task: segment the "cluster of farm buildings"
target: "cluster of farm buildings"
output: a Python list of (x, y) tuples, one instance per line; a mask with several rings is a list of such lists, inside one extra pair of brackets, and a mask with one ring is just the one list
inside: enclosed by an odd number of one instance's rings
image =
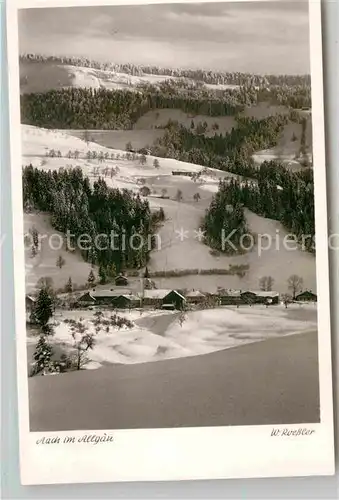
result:
[[(210, 307), (228, 305), (253, 305), (257, 304), (272, 305), (280, 304), (281, 300), (279, 293), (274, 291), (232, 290), (224, 290), (217, 293), (204, 293), (200, 290), (180, 291), (173, 289), (156, 289), (150, 279), (144, 277), (140, 281), (141, 286), (138, 292), (135, 288), (129, 286), (129, 282), (126, 276), (120, 275), (115, 278), (115, 287), (104, 289), (96, 287), (86, 291), (75, 300), (73, 306), (78, 308), (82, 308), (92, 306), (99, 306), (110, 307), (118, 309), (127, 309), (145, 307), (151, 307), (157, 309), (178, 310), (182, 310), (192, 306)], [(295, 296), (295, 300), (300, 302), (302, 301), (317, 302), (317, 295), (310, 291), (304, 291)], [(35, 298), (26, 295), (26, 308), (31, 309), (34, 305)]]

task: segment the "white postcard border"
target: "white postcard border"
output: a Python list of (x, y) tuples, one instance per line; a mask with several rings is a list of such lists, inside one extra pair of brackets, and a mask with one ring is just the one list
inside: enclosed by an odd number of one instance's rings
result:
[[(18, 8), (100, 5), (119, 5), (172, 2), (156, 0), (145, 1), (141, 0), (114, 1), (110, 0), (39, 0), (10, 0), (7, 4), (7, 35), (8, 57), (11, 165), (15, 294), (15, 322), (16, 326), (20, 456), (22, 485), (91, 482), (170, 480), (330, 475), (334, 474), (334, 453), (330, 322), (326, 182), (321, 25), (321, 0), (309, 0), (312, 97), (313, 149), (316, 166), (314, 170), (316, 236), (317, 254), (318, 330), (320, 385), (321, 423), (312, 425), (274, 426), (279, 429), (293, 429), (302, 428), (316, 430), (311, 436), (271, 438), (272, 426), (220, 427), (165, 429), (116, 430), (80, 432), (34, 433), (29, 432), (29, 415), (25, 312), (25, 270), (23, 240), (23, 221), (21, 181), (18, 174), (21, 170), (21, 145), (18, 54), (18, 25), (17, 12)], [(95, 445), (84, 444), (36, 445), (37, 440), (43, 435), (51, 437), (80, 436), (93, 433), (113, 435), (114, 442)], [(184, 0), (175, 0), (175, 3), (184, 3)]]

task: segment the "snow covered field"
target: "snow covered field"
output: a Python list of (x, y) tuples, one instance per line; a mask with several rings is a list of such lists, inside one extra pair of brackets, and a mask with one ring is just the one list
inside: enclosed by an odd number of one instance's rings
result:
[[(86, 326), (89, 333), (94, 333), (96, 342), (93, 350), (88, 352), (89, 362), (84, 368), (95, 369), (105, 365), (114, 363), (125, 364), (134, 364), (206, 354), (244, 344), (297, 333), (316, 330), (316, 322), (317, 310), (315, 305), (290, 305), (287, 310), (282, 306), (274, 306), (267, 308), (263, 306), (247, 307), (223, 307), (186, 313), (185, 320), (181, 325), (178, 312), (167, 312), (144, 310), (141, 315), (139, 310), (119, 311), (118, 315), (126, 318), (133, 322), (133, 328), (121, 327), (123, 328), (111, 327), (108, 333), (104, 325), (97, 333), (93, 324), (94, 312), (87, 310), (56, 313), (55, 333), (51, 340), (53, 344), (68, 352), (73, 350), (73, 341), (69, 323), (64, 323), (65, 319), (81, 320)], [(37, 337), (28, 337), (29, 353), (33, 352)], [(104, 311), (102, 319), (109, 319), (113, 312)]]
[[(278, 159), (288, 168), (293, 171), (304, 169), (300, 162), (300, 153), (302, 129), (302, 125), (299, 123), (290, 122), (285, 126), (276, 146), (266, 150), (258, 151), (252, 156), (256, 164), (260, 165), (263, 162)], [(300, 114), (307, 117), (305, 136), (305, 144), (306, 152), (310, 162), (312, 159), (312, 124), (311, 115), (300, 111)]]
[[(51, 227), (49, 214), (39, 213), (26, 213), (24, 216), (24, 233), (29, 234), (30, 229), (35, 228), (41, 236), (47, 236), (40, 239), (40, 247), (36, 255), (32, 257), (30, 244), (25, 246), (26, 291), (29, 293), (35, 290), (37, 283), (39, 279), (47, 276), (52, 278), (55, 289), (59, 289), (64, 287), (70, 276), (74, 287), (85, 285), (87, 277), (91, 269), (91, 265), (84, 261), (79, 252), (67, 252), (64, 244), (59, 250), (59, 242), (64, 239), (62, 234)], [(56, 264), (56, 260), (60, 255), (64, 260), (64, 264), (61, 270)], [(97, 273), (97, 267), (94, 265), (94, 272)]]
[[(162, 109), (158, 109), (150, 110), (141, 116), (134, 125), (134, 130), (138, 130), (142, 131), (151, 129), (155, 132), (159, 132), (159, 129), (155, 129), (155, 127), (165, 127), (170, 120), (178, 123), (190, 129), (192, 123), (193, 121), (195, 127), (200, 123), (204, 122), (208, 125), (204, 135), (209, 136), (213, 136), (216, 132), (219, 134), (224, 134), (230, 132), (234, 126), (236, 128), (236, 119), (232, 116), (209, 116), (190, 113), (186, 113), (179, 109), (166, 108)], [(215, 130), (215, 125), (217, 125), (219, 129)]]

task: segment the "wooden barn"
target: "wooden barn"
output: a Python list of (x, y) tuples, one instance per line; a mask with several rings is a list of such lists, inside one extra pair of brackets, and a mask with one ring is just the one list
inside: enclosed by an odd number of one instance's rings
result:
[(144, 290), (142, 301), (143, 306), (152, 306), (157, 308), (161, 308), (167, 306), (173, 305), (175, 309), (183, 309), (186, 302), (185, 297), (175, 290), (153, 289), (151, 290)]
[(317, 302), (317, 294), (316, 294), (311, 291), (306, 291), (302, 292), (297, 295), (296, 294), (295, 300), (301, 302), (301, 301), (306, 302)]
[(122, 309), (128, 309), (135, 308), (140, 306), (140, 298), (136, 296), (132, 295), (119, 295), (113, 299), (113, 305), (115, 308)]
[(172, 290), (164, 297), (162, 303), (162, 307), (165, 308), (171, 305), (175, 307), (174, 308), (178, 310), (182, 310), (184, 308), (186, 301), (185, 297), (175, 290)]

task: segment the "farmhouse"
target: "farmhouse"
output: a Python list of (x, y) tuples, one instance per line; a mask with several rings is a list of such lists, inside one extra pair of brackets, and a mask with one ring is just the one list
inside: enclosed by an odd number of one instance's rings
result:
[(139, 307), (140, 303), (140, 298), (134, 295), (119, 295), (113, 299), (113, 306), (117, 308), (124, 309), (129, 309), (137, 307)]
[(118, 286), (126, 286), (128, 285), (128, 281), (127, 277), (121, 274), (119, 274), (115, 279), (115, 285)]
[(87, 306), (94, 305), (96, 302), (96, 300), (92, 294), (94, 293), (92, 292), (87, 292), (78, 298), (78, 305), (86, 307)]
[(32, 311), (35, 307), (36, 303), (36, 299), (33, 297), (29, 295), (26, 295), (25, 300), (26, 311)]
[[(148, 306), (153, 306), (159, 308), (170, 308), (171, 305), (176, 309), (182, 310), (186, 302), (185, 297), (175, 290), (154, 289), (152, 290), (144, 290), (142, 301), (143, 305)], [(139, 296), (141, 297), (141, 293)]]
[(237, 305), (242, 303), (241, 291), (239, 290), (228, 290), (230, 291), (225, 291), (219, 296), (220, 304), (221, 305)]
[(206, 297), (203, 293), (198, 290), (194, 290), (195, 289), (192, 290), (186, 294), (186, 298), (188, 303), (195, 304), (195, 305), (203, 303), (206, 299)]
[(297, 301), (304, 301), (317, 302), (317, 294), (316, 294), (311, 291), (305, 291), (300, 293), (295, 297), (296, 302)]
[(250, 304), (254, 303), (255, 304), (279, 304), (279, 293), (272, 291), (246, 291), (241, 293), (241, 298), (243, 303)]
[(127, 296), (132, 296), (131, 290), (127, 289), (119, 289), (117, 290), (112, 289), (108, 290), (98, 290), (94, 289), (87, 292), (78, 299), (78, 305), (86, 307), (92, 305), (106, 305), (115, 306), (115, 301), (118, 297)]
[(223, 290), (223, 291), (213, 295), (218, 301), (219, 305), (240, 305), (263, 304), (279, 304), (279, 293), (272, 291), (252, 291), (230, 290)]

